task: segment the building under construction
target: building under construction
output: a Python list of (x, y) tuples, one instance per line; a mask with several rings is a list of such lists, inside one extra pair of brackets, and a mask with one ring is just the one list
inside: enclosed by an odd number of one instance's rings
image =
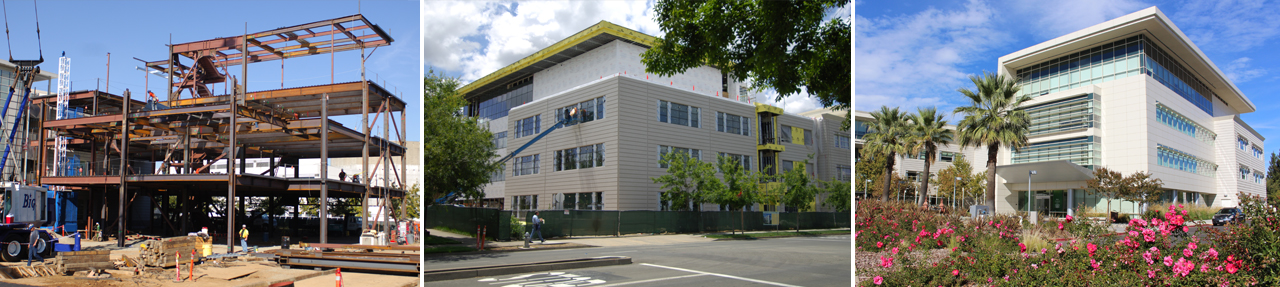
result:
[[(216, 238), (234, 242), (237, 227), (264, 217), (261, 213), (245, 214), (245, 199), (257, 201), (268, 210), (293, 207), (292, 218), (272, 219), (269, 225), (290, 227), (284, 235), (307, 237), (318, 235), (312, 242), (329, 243), (331, 198), (361, 198), (362, 210), (368, 212), (371, 197), (384, 209), (404, 213), (404, 206), (389, 206), (392, 198), (404, 198), (406, 163), (406, 126), (405, 103), (383, 87), (365, 79), (364, 62), (377, 47), (391, 45), (393, 38), (360, 14), (259, 32), (169, 45), (167, 55), (158, 61), (145, 61), (146, 68), (168, 78), (167, 92), (125, 91), (120, 95), (97, 91), (72, 91), (60, 80), (57, 93), (35, 97), (30, 104), (42, 131), (28, 142), (32, 150), (43, 151), (35, 161), (34, 182), (58, 191), (52, 209), (54, 225), (92, 232), (99, 225), (105, 238), (113, 236), (123, 245), (127, 234), (182, 235), (207, 227)], [(356, 81), (249, 92), (249, 64), (327, 54), (329, 61), (360, 61), (361, 77)], [(366, 175), (358, 182), (333, 178), (325, 167), (329, 158), (361, 157)], [(320, 174), (299, 175), (296, 167), (301, 159), (320, 159)], [(245, 159), (266, 160), (271, 166), (265, 173), (245, 173)], [(341, 126), (330, 117), (361, 115), (361, 127)], [(296, 217), (309, 204), (318, 212), (318, 222), (304, 223)], [(360, 230), (378, 230), (390, 233), (392, 225), (362, 222)], [(360, 59), (334, 56), (336, 52), (360, 50)], [(292, 175), (277, 172), (281, 166), (294, 166)], [(228, 163), (216, 171), (210, 167), (216, 162)], [(370, 136), (380, 129), (387, 138)], [(376, 214), (361, 214), (361, 218), (382, 217)], [(323, 57), (308, 57), (312, 61), (321, 61)], [(61, 71), (70, 65), (63, 59)]]

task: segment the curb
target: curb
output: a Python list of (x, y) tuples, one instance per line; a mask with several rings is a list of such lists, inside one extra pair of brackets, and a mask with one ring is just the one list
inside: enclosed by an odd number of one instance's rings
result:
[(550, 250), (570, 249), (585, 248), (594, 248), (599, 246), (584, 245), (582, 246), (577, 246), (557, 248), (536, 248), (524, 249), (502, 250), (492, 250), (460, 252), (440, 253), (428, 253), (424, 254), (424, 257), (434, 257), (456, 255), (470, 255), (485, 254), (496, 253), (519, 252), (529, 251)]
[(808, 235), (801, 235), (779, 236), (759, 237), (737, 238), (720, 238), (712, 240), (714, 241), (723, 241), (746, 240), (757, 240), (764, 239), (783, 238), (806, 237), (817, 237), (829, 235), (849, 235), (853, 233), (837, 233), (835, 234)]
[(632, 258), (624, 256), (607, 256), (603, 257), (597, 257), (567, 260), (548, 261), (519, 264), (475, 267), (434, 270), (427, 270), (423, 272), (425, 282), (461, 279), (488, 276), (495, 276), (566, 269), (584, 268), (632, 264)]

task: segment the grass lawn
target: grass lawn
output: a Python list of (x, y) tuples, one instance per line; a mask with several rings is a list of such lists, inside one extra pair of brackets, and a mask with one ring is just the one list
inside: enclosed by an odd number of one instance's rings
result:
[(801, 232), (787, 231), (772, 232), (760, 233), (738, 234), (718, 234), (706, 235), (707, 238), (724, 239), (751, 239), (760, 238), (783, 237), (806, 236), (831, 235), (840, 234), (850, 234), (850, 230), (830, 230), (826, 231)]
[(435, 236), (429, 236), (422, 242), (424, 246), (425, 245), (442, 245), (457, 244), (461, 244), (460, 242), (452, 239)]
[(469, 247), (461, 246), (446, 246), (444, 247), (426, 248), (423, 252), (424, 254), (441, 253), (448, 253), (465, 252), (476, 251), (477, 249)]

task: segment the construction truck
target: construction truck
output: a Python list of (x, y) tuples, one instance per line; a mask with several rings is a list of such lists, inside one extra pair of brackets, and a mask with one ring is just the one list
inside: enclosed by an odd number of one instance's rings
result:
[[(47, 190), (40, 187), (29, 186), (14, 182), (2, 182), (0, 186), (3, 190), (0, 196), (0, 213), (4, 218), (4, 222), (0, 224), (0, 260), (7, 262), (15, 262), (26, 258), (28, 252), (35, 252), (45, 258), (51, 258), (55, 255), (53, 245), (55, 241), (48, 231), (34, 228), (46, 221), (46, 198)], [(39, 238), (34, 246), (30, 245), (29, 239), (32, 232), (38, 233)]]

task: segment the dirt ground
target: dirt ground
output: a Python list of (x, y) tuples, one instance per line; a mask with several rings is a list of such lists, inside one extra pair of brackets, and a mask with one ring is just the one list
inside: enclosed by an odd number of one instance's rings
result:
[[(7, 283), (40, 286), (80, 286), (103, 287), (130, 286), (180, 286), (203, 287), (227, 287), (258, 283), (265, 283), (294, 280), (296, 286), (334, 286), (335, 277), (333, 270), (321, 271), (310, 269), (292, 269), (282, 268), (273, 261), (257, 258), (252, 258), (244, 260), (233, 259), (220, 263), (211, 260), (195, 266), (194, 274), (197, 279), (174, 283), (175, 268), (150, 268), (140, 269), (136, 275), (133, 267), (122, 267), (118, 270), (105, 270), (111, 276), (106, 279), (92, 279), (80, 276), (64, 276), (44, 277), (3, 280)], [(395, 287), (400, 286), (417, 286), (419, 281), (418, 276), (367, 273), (343, 271), (344, 283), (359, 282), (361, 286)], [(110, 259), (119, 261), (122, 255), (137, 258), (140, 250), (135, 246), (122, 248), (110, 247), (110, 243), (86, 243), (81, 245), (88, 249), (111, 249)], [(27, 266), (24, 262), (0, 263), (0, 266)], [(225, 252), (225, 245), (214, 245), (215, 252)], [(184, 278), (189, 274), (186, 265), (180, 270)], [(239, 277), (227, 279), (245, 273), (250, 274)], [(45, 261), (51, 265), (54, 261), (50, 259)]]

